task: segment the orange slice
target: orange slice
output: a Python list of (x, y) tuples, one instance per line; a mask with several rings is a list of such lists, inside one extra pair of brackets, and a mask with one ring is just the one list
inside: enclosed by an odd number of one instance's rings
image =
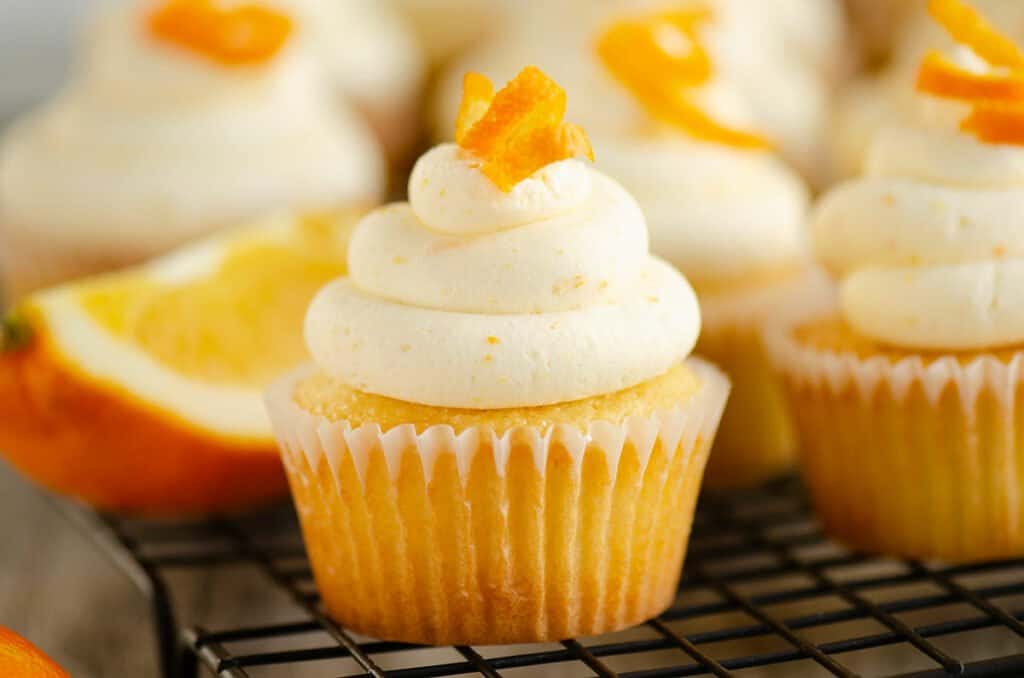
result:
[(287, 494), (286, 484), (262, 401), (263, 388), (278, 375), (306, 359), (302, 330), (304, 312), (317, 289), (344, 273), (347, 228), (355, 219), (355, 214), (313, 219), (280, 218), (203, 242), (134, 270), (75, 283), (29, 297), (9, 320), (0, 352), (0, 450), (12, 464), (41, 485), (104, 509), (145, 514), (201, 514), (246, 508)]
[(978, 105), (972, 112), (961, 124), (962, 130), (973, 134), (986, 143), (1024, 145), (1024, 105), (1012, 106), (986, 105)]
[(929, 0), (929, 12), (950, 34), (960, 44), (969, 47), (979, 56), (994, 66), (1000, 66), (1018, 70), (1024, 69), (1024, 54), (1014, 41), (1001, 33), (986, 20), (982, 14), (963, 0)]
[(486, 77), (475, 73), (467, 74), (464, 83), (464, 93), (456, 128), (456, 138), (460, 147), (480, 162), (481, 171), (504, 192), (511, 191), (514, 186), (549, 164), (574, 157), (587, 157), (593, 161), (592, 147), (582, 129), (563, 122), (567, 101), (566, 92), (538, 68), (529, 66), (500, 91), (494, 93), (493, 85)]
[(285, 45), (293, 31), (293, 22), (287, 15), (264, 6), (252, 4), (224, 8), (217, 6), (213, 0), (168, 0), (150, 15), (148, 23), (150, 32), (157, 38), (226, 66), (242, 66), (259, 64), (271, 60)]
[(7, 678), (69, 678), (69, 674), (62, 669), (34, 645), (6, 628), (0, 627), (0, 676)]
[(1004, 76), (996, 76), (977, 74), (961, 68), (940, 53), (932, 51), (924, 57), (918, 73), (916, 85), (917, 90), (934, 96), (958, 100), (981, 101), (1024, 102), (1024, 75), (1014, 73)]
[(699, 10), (692, 12), (660, 12), (622, 20), (613, 24), (599, 37), (596, 47), (597, 54), (609, 73), (640, 102), (653, 118), (682, 130), (696, 138), (715, 143), (748, 149), (762, 149), (770, 147), (770, 143), (760, 135), (731, 128), (716, 121), (690, 100), (687, 90), (707, 83), (713, 75), (713, 65), (706, 49), (700, 41), (699, 26), (712, 16), (707, 10)]

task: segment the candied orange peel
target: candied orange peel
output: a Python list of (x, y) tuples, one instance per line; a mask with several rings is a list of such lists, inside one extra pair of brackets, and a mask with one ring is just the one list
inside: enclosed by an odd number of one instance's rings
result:
[(992, 26), (982, 14), (964, 0), (929, 0), (929, 10), (933, 18), (960, 44), (969, 48), (992, 67), (1002, 71), (994, 74), (975, 73), (959, 66), (938, 52), (932, 51), (926, 54), (921, 63), (917, 76), (916, 90), (930, 95), (965, 102), (972, 106), (971, 114), (961, 123), (961, 130), (975, 136), (986, 143), (1024, 145), (1024, 52), (1009, 38)]
[(961, 68), (939, 52), (931, 51), (923, 59), (918, 72), (916, 90), (938, 97), (970, 101), (983, 101), (1024, 102), (1024, 73), (1011, 73), (1007, 75), (989, 75), (975, 73)]
[(640, 102), (653, 118), (683, 130), (699, 139), (742, 148), (761, 149), (771, 147), (770, 142), (758, 134), (734, 129), (718, 122), (688, 97), (688, 90), (708, 83), (714, 75), (714, 66), (708, 51), (702, 42), (700, 32), (703, 25), (713, 17), (711, 11), (704, 6), (684, 10), (654, 12), (620, 20), (609, 26), (598, 39), (595, 50), (608, 72)]
[(495, 93), (493, 85), (489, 79), (479, 73), (468, 73), (464, 81), (464, 93), (456, 126), (456, 141), (461, 148), (479, 161), (482, 172), (503, 191), (507, 192), (543, 167), (568, 158), (583, 157), (593, 160), (593, 150), (583, 128), (563, 122), (567, 104), (566, 92), (537, 67), (527, 67), (501, 90)]
[(949, 32), (956, 42), (970, 48), (983, 59), (994, 66), (1001, 66), (1016, 70), (1024, 70), (1024, 54), (1016, 43), (992, 26), (978, 10), (963, 0), (929, 0), (929, 11), (932, 17)]
[(242, 66), (257, 65), (271, 60), (287, 42), (294, 29), (293, 21), (288, 15), (258, 4), (248, 4), (222, 8), (215, 0), (167, 0), (148, 17), (148, 27), (151, 34), (157, 38), (225, 66)]

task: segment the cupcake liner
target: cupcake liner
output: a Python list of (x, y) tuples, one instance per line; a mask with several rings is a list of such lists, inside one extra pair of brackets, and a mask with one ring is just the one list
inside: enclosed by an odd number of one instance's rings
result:
[(747, 292), (725, 294), (702, 299), (704, 326), (696, 351), (729, 373), (733, 388), (707, 469), (705, 485), (713, 490), (754, 486), (791, 471), (796, 463), (796, 432), (789, 412), (782, 381), (773, 368), (763, 342), (763, 330), (769, 323), (782, 318), (790, 322), (815, 315), (835, 304), (833, 287), (820, 272), (811, 271), (793, 280)]
[(917, 356), (894, 361), (881, 356), (866, 357), (811, 349), (799, 344), (785, 326), (771, 331), (768, 341), (773, 358), (785, 374), (788, 391), (800, 433), (805, 480), (827, 531), (860, 550), (910, 557), (962, 561), (1020, 556), (1024, 551), (1024, 351), (1004, 361), (985, 354), (965, 362), (951, 356), (929, 361)]
[(704, 385), (691, 400), (673, 409), (615, 423), (590, 421), (579, 426), (558, 425), (542, 430), (523, 426), (503, 433), (477, 427), (458, 432), (444, 425), (417, 432), (411, 425), (383, 431), (377, 425), (352, 426), (313, 416), (293, 403), (294, 386), (310, 372), (304, 369), (272, 387), (267, 404), (279, 440), (315, 576), (328, 613), (347, 628), (382, 639), (434, 644), (488, 644), (542, 641), (608, 632), (633, 625), (662, 612), (674, 599), (705, 463), (729, 389), (727, 379), (707, 363), (692, 361)]

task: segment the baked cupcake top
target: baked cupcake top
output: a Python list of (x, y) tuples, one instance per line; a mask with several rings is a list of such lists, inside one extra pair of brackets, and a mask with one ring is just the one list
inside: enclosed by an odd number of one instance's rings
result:
[(955, 350), (989, 349), (1024, 343), (1024, 141), (1024, 53), (962, 0), (931, 0), (931, 13), (962, 45), (947, 56), (933, 51), (923, 59), (918, 76), (919, 105), (915, 122), (886, 128), (877, 135), (870, 149), (864, 177), (837, 188), (822, 200), (813, 223), (815, 249), (824, 263), (841, 277), (841, 309), (848, 323), (862, 335), (903, 348)]
[(700, 330), (700, 314), (692, 288), (680, 274), (649, 254), (646, 227), (639, 206), (622, 187), (578, 158), (591, 152), (583, 130), (563, 122), (566, 94), (540, 71), (529, 67), (496, 95), (486, 77), (467, 75), (456, 143), (439, 146), (419, 159), (409, 183), (410, 202), (385, 207), (368, 216), (355, 230), (349, 250), (349, 277), (332, 283), (314, 299), (306, 320), (307, 345), (320, 368), (360, 391), (431, 406), (483, 409), (541, 406), (616, 392), (667, 373), (691, 352)]
[(377, 199), (383, 188), (383, 163), (371, 137), (357, 117), (336, 107), (313, 59), (302, 48), (290, 16), (258, 3), (224, 7), (209, 0), (166, 0), (117, 6), (99, 16), (86, 40), (74, 76), (57, 98), (13, 127), (0, 150), (0, 203), (6, 220), (57, 230), (53, 236), (85, 242), (118, 234), (128, 251), (136, 244), (165, 246), (205, 230), (267, 211), (287, 208), (318, 209)]

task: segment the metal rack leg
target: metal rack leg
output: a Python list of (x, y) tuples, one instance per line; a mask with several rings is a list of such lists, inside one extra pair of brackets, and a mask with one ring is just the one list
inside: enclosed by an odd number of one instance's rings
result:
[(177, 626), (167, 587), (161, 575), (149, 564), (142, 565), (150, 587), (151, 608), (156, 636), (158, 657), (161, 669), (161, 674), (166, 678), (177, 678), (184, 675), (181, 663)]

